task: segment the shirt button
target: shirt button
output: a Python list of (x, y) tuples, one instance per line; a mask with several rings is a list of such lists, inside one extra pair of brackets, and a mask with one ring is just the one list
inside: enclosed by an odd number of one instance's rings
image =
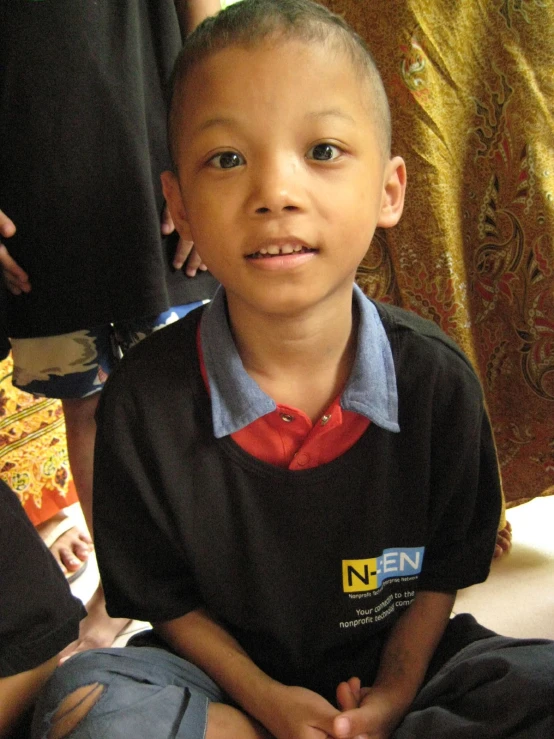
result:
[(293, 416), (289, 414), (282, 413), (281, 416), (281, 418), (284, 422), (289, 423), (294, 421), (295, 420)]
[(323, 415), (320, 422), (322, 426), (326, 424), (331, 418), (331, 414), (326, 414), (324, 415)]
[(300, 453), (296, 458), (296, 463), (300, 466), (304, 466), (309, 463), (310, 459), (309, 455), (304, 453)]

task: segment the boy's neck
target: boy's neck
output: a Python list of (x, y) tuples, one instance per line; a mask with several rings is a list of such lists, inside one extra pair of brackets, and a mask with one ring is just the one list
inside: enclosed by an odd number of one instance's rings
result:
[(228, 299), (230, 321), (236, 345), (246, 371), (275, 402), (303, 410), (314, 422), (319, 419), (329, 405), (342, 390), (350, 374), (355, 357), (357, 342), (357, 312), (352, 309), (352, 292), (323, 304), (301, 315), (281, 316), (262, 314), (251, 310), (247, 305)]

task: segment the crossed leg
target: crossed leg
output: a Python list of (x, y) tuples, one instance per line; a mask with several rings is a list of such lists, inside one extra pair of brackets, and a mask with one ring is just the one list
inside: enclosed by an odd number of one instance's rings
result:
[(190, 663), (162, 649), (147, 647), (124, 647), (89, 651), (78, 654), (58, 668), (38, 702), (31, 735), (35, 739), (77, 739), (94, 736), (108, 736), (112, 739), (149, 739), (153, 736), (198, 739), (270, 739), (266, 731), (241, 711), (226, 703), (226, 697), (206, 674)]

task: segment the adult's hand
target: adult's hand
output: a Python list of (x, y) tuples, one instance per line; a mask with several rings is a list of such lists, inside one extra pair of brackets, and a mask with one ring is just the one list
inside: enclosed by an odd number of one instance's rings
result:
[[(185, 273), (190, 277), (194, 277), (198, 270), (206, 271), (207, 267), (196, 250), (193, 242), (179, 238), (174, 256), (172, 262), (173, 267), (177, 270), (181, 269), (186, 262)], [(165, 205), (162, 215), (161, 224), (161, 229), (162, 235), (167, 236), (175, 231), (175, 226), (167, 205)]]
[(10, 218), (0, 210), (0, 268), (2, 271), (4, 281), (8, 290), (15, 295), (30, 292), (31, 288), (28, 275), (11, 256), (1, 238), (10, 238), (16, 233), (16, 226)]
[(207, 17), (218, 13), (221, 9), (221, 0), (175, 0), (176, 9), (183, 39), (203, 20)]

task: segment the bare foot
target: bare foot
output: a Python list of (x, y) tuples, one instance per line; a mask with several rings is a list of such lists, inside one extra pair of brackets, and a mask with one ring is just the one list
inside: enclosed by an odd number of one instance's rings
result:
[(503, 554), (508, 553), (512, 546), (512, 528), (510, 523), (507, 521), (504, 528), (498, 532), (493, 559), (497, 559), (503, 556)]
[(91, 649), (111, 647), (115, 639), (130, 623), (130, 619), (118, 618), (111, 618), (107, 613), (102, 585), (99, 586), (86, 606), (88, 615), (80, 622), (79, 638), (70, 644), (61, 652), (59, 665), (67, 659), (77, 653)]
[(64, 512), (61, 511), (35, 528), (55, 558), (67, 578), (77, 572), (88, 558), (92, 548), (92, 541), (89, 535), (78, 528)]

